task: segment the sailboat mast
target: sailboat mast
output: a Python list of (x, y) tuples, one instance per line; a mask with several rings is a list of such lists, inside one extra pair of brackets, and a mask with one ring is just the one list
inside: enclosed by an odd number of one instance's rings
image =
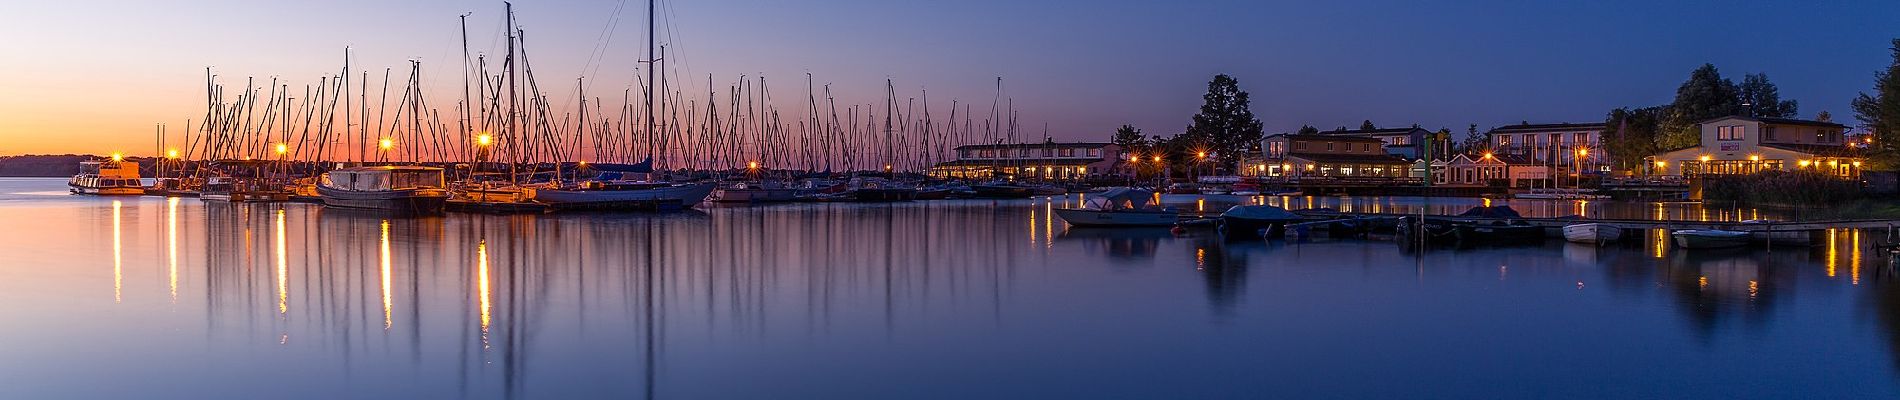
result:
[(647, 51), (647, 58), (649, 65), (645, 99), (646, 105), (645, 116), (648, 156), (650, 159), (655, 151), (655, 134), (654, 87), (657, 77), (658, 60), (655, 53), (656, 49), (655, 6), (656, 0), (648, 0), (648, 36), (649, 40)]

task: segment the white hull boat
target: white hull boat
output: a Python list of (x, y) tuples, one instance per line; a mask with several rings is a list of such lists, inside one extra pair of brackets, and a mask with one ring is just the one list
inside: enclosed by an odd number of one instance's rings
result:
[(1177, 213), (1170, 211), (1124, 210), (1055, 209), (1054, 213), (1070, 225), (1089, 227), (1132, 227), (1155, 226), (1172, 226), (1179, 220)]
[(681, 208), (691, 208), (704, 201), (716, 187), (711, 183), (692, 183), (688, 184), (607, 184), (597, 188), (585, 187), (554, 189), (540, 189), (535, 191), (533, 199), (558, 209), (585, 209), (600, 210), (668, 208), (674, 206)]
[(1617, 241), (1622, 235), (1622, 230), (1615, 226), (1597, 223), (1584, 223), (1564, 226), (1562, 229), (1565, 239), (1570, 242), (1592, 244), (1602, 244)]

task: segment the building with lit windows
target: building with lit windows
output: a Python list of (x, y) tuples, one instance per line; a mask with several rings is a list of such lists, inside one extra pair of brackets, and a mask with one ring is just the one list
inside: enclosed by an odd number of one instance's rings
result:
[(1520, 156), (1526, 163), (1563, 166), (1569, 171), (1577, 171), (1577, 160), (1582, 159), (1584, 171), (1608, 171), (1610, 155), (1602, 145), (1602, 134), (1606, 127), (1605, 123), (1567, 123), (1533, 124), (1521, 124), (1496, 127), (1486, 133), (1492, 152), (1497, 155)]
[(986, 179), (1002, 177), (1054, 180), (1084, 180), (1108, 175), (1120, 164), (1125, 162), (1120, 147), (1111, 143), (1093, 142), (1048, 142), (1037, 143), (964, 145), (956, 148), (957, 160), (939, 163), (928, 171), (928, 175), (939, 178)]
[(1429, 130), (1417, 127), (1402, 128), (1340, 130), (1320, 132), (1320, 135), (1369, 138), (1381, 140), (1383, 149), (1388, 153), (1412, 160), (1424, 158), (1430, 153), (1436, 153), (1440, 156), (1432, 158), (1445, 159), (1444, 154), (1448, 152), (1449, 144), (1448, 138), (1439, 137)]
[(1408, 177), (1412, 162), (1386, 152), (1383, 140), (1377, 138), (1324, 134), (1282, 134), (1269, 135), (1262, 141), (1262, 153), (1243, 162), (1244, 175), (1271, 177), (1376, 177), (1391, 178)]
[(1857, 177), (1863, 160), (1858, 149), (1847, 145), (1843, 135), (1847, 127), (1838, 123), (1793, 119), (1728, 116), (1705, 121), (1699, 124), (1701, 138), (1700, 145), (1666, 152), (1650, 157), (1652, 174), (1669, 176), (1743, 174), (1766, 170), (1816, 170), (1843, 177)]

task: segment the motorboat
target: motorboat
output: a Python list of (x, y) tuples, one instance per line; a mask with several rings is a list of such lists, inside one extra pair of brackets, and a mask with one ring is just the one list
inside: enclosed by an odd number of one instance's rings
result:
[(1706, 248), (1723, 248), (1742, 247), (1748, 245), (1750, 236), (1749, 232), (1709, 229), (1688, 229), (1671, 232), (1672, 239), (1678, 247), (1693, 249)]
[(714, 183), (681, 183), (638, 181), (606, 181), (590, 180), (557, 187), (534, 190), (533, 199), (555, 209), (611, 211), (624, 210), (651, 210), (694, 207), (709, 197), (715, 188)]
[(288, 201), (292, 193), (284, 183), (274, 183), (262, 178), (239, 178), (218, 176), (209, 178), (199, 189), (199, 197), (204, 200), (234, 202), (265, 202)]
[(970, 185), (970, 197), (978, 198), (1007, 199), (1026, 198), (1036, 195), (1035, 189), (1025, 186), (1002, 182), (990, 182), (990, 183)]
[(74, 194), (99, 195), (142, 195), (145, 191), (137, 163), (120, 159), (106, 161), (85, 161), (80, 163), (80, 172), (69, 179), (69, 191)]
[(770, 182), (739, 182), (720, 187), (711, 194), (708, 200), (720, 203), (759, 203), (786, 202), (796, 199), (797, 189)]
[(915, 200), (918, 192), (916, 188), (896, 181), (875, 177), (858, 177), (850, 180), (844, 196), (848, 200), (858, 202), (895, 202)]
[(1238, 205), (1229, 208), (1220, 214), (1220, 224), (1219, 229), (1228, 239), (1276, 238), (1283, 236), (1286, 224), (1306, 220), (1304, 216), (1291, 212), (1279, 207), (1268, 205)]
[(1530, 224), (1522, 219), (1520, 214), (1508, 206), (1494, 206), (1490, 207), (1474, 207), (1455, 216), (1445, 217), (1425, 217), (1422, 222), (1423, 232), (1429, 241), (1454, 243), (1461, 246), (1485, 244), (1500, 245), (1541, 243), (1544, 239), (1545, 232), (1543, 227)]
[(1072, 226), (1085, 227), (1140, 227), (1169, 226), (1175, 224), (1179, 218), (1179, 214), (1171, 209), (1159, 207), (1152, 203), (1153, 193), (1148, 191), (1124, 188), (1116, 188), (1088, 198), (1089, 208), (1063, 208), (1052, 210), (1056, 215)]
[(444, 180), (443, 168), (412, 166), (368, 166), (343, 168), (325, 173), (317, 188), (323, 204), (333, 207), (380, 210), (406, 213), (429, 214), (441, 213), (450, 195)]
[(1583, 223), (1564, 226), (1562, 230), (1565, 238), (1568, 242), (1591, 244), (1603, 244), (1613, 242), (1619, 239), (1623, 233), (1621, 228), (1612, 225), (1597, 223)]

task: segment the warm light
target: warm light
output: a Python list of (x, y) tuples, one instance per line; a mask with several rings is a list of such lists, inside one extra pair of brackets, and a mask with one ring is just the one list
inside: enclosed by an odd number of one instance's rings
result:
[(1707, 162), (1711, 160), (1711, 156), (1707, 155), (1703, 155), (1699, 157), (1699, 160), (1703, 162)]
[(748, 162), (748, 169), (753, 169), (755, 170), (759, 168), (759, 163), (756, 161), (750, 161), (752, 162)]
[(893, 169), (892, 165), (886, 164), (883, 168), (887, 171), (889, 171)]
[(1829, 160), (1828, 163), (1830, 167), (1835, 167), (1839, 164), (1837, 160)]
[(1304, 166), (1306, 170), (1312, 170), (1315, 168), (1315, 164), (1308, 164)]
[(1280, 167), (1284, 170), (1288, 170), (1292, 169), (1292, 167), (1290, 163), (1283, 163)]
[(1483, 154), (1482, 158), (1487, 159), (1489, 159), (1493, 157), (1493, 153), (1487, 152), (1483, 153)]
[(394, 144), (392, 139), (385, 138), (380, 140), (378, 144), (379, 148), (386, 150), (393, 148)]
[(1084, 174), (1088, 173), (1085, 171), (1087, 171), (1086, 167), (1076, 167), (1076, 173), (1079, 174)]
[(1158, 163), (1162, 161), (1162, 157), (1157, 155), (1153, 157), (1153, 161)]
[(287, 145), (283, 143), (279, 143), (275, 145), (275, 152), (280, 155), (283, 155), (287, 153), (289, 149)]
[(1801, 160), (1797, 162), (1800, 167), (1808, 167), (1811, 163), (1811, 161), (1807, 160)]
[(477, 144), (481, 146), (489, 146), (492, 142), (492, 136), (487, 133), (482, 133), (477, 136), (476, 139)]
[(1666, 161), (1662, 161), (1658, 160), (1660, 161), (1655, 161), (1654, 164), (1657, 168), (1665, 168), (1667, 164)]
[(123, 153), (116, 152), (111, 154), (112, 161), (117, 162), (123, 161)]
[(381, 223), (380, 252), (380, 270), (382, 306), (385, 319), (385, 330), (390, 329), (393, 324), (392, 299), (393, 301), (392, 263), (390, 245), (390, 221), (384, 219)]
[(1750, 161), (1758, 161), (1760, 160), (1760, 156), (1758, 155), (1750, 155), (1749, 157)]
[(1197, 157), (1200, 158), (1204, 158), (1206, 157), (1206, 153), (1204, 152), (1197, 152)]
[(175, 149), (169, 149), (166, 154), (167, 158), (174, 159), (178, 159), (180, 155), (179, 150)]
[(1577, 151), (1579, 157), (1587, 157), (1588, 153), (1588, 149), (1586, 148), (1579, 148)]
[(1852, 161), (1852, 165), (1857, 168), (1861, 166), (1862, 162), (1858, 161), (1854, 161), (1853, 163)]

